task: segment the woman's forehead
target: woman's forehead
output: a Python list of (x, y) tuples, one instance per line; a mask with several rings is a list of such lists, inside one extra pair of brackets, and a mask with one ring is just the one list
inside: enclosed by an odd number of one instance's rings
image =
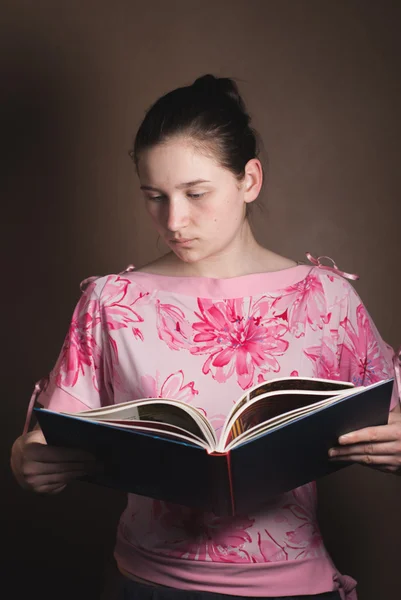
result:
[(195, 144), (187, 140), (180, 139), (162, 143), (144, 151), (141, 155), (139, 163), (139, 175), (142, 182), (148, 181), (162, 180), (176, 186), (185, 182), (191, 182), (199, 180), (210, 181), (221, 178), (226, 170), (221, 167), (212, 155), (208, 155), (206, 149), (203, 150)]

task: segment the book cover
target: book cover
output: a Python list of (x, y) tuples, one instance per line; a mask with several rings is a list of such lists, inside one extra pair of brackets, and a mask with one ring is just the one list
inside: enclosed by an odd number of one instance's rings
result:
[(257, 509), (276, 496), (344, 467), (348, 464), (329, 462), (328, 449), (336, 444), (339, 436), (348, 432), (370, 426), (387, 424), (393, 380), (387, 380), (348, 394), (334, 403), (318, 407), (314, 410), (283, 422), (225, 452), (209, 452), (193, 443), (166, 437), (151, 432), (128, 429), (103, 422), (97, 422), (40, 408), (34, 410), (48, 443), (56, 446), (77, 447), (93, 453), (103, 466), (102, 472), (84, 478), (87, 481), (178, 504), (195, 507), (224, 516), (244, 514)]

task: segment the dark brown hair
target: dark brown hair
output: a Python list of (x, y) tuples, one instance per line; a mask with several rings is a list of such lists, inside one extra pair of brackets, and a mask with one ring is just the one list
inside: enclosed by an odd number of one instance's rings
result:
[(250, 117), (247, 112), (236, 83), (231, 78), (218, 78), (208, 74), (199, 78), (191, 85), (175, 89), (160, 98), (151, 106), (137, 132), (133, 149), (130, 153), (138, 171), (140, 156), (143, 151), (177, 136), (187, 137), (204, 150), (214, 155), (222, 166), (230, 170), (239, 180), (243, 178), (247, 162), (258, 156), (259, 151), (256, 132), (250, 126)]

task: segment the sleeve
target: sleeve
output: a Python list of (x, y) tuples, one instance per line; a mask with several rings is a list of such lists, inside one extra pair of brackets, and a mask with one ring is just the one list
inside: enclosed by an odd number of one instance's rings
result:
[(390, 409), (394, 408), (400, 401), (399, 381), (397, 385), (398, 356), (390, 345), (384, 342), (366, 308), (352, 285), (347, 284), (348, 292), (345, 304), (345, 313), (340, 323), (341, 343), (339, 348), (340, 358), (340, 378), (352, 382), (356, 385), (368, 385), (376, 382), (395, 377)]
[(107, 367), (107, 348), (102, 321), (102, 309), (100, 297), (100, 293), (104, 286), (107, 278), (92, 279), (87, 286), (74, 310), (69, 329), (56, 364), (48, 377), (42, 383), (40, 393), (37, 398), (38, 403), (44, 407), (54, 411), (79, 412), (113, 403), (113, 394)]

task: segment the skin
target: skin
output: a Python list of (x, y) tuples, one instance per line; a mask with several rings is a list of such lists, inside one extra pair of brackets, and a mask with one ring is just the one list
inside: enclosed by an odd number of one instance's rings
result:
[[(222, 168), (212, 154), (199, 151), (189, 139), (181, 138), (157, 145), (143, 153), (140, 158), (138, 172), (147, 210), (157, 232), (171, 250), (169, 254), (141, 269), (150, 272), (178, 276), (200, 276), (218, 278), (226, 278), (258, 272), (272, 271), (295, 266), (295, 262), (273, 253), (258, 244), (253, 235), (248, 221), (245, 217), (246, 206), (258, 197), (263, 181), (262, 168), (259, 159), (252, 159), (247, 163), (244, 178), (240, 182), (229, 170)], [(193, 239), (190, 245), (181, 245), (174, 240)], [(188, 184), (202, 179), (205, 183)]]
[(47, 445), (41, 430), (38, 428), (19, 438), (13, 444), (11, 455), (11, 467), (17, 481), (23, 489), (43, 494), (55, 494), (61, 492), (69, 482), (92, 471), (97, 468), (96, 462), (92, 456), (82, 451), (56, 447)]
[[(254, 273), (274, 271), (293, 267), (297, 264), (264, 248), (255, 240), (245, 214), (247, 205), (258, 197), (263, 181), (262, 167), (258, 159), (252, 159), (246, 165), (244, 177), (239, 181), (230, 171), (221, 166), (212, 151), (201, 150), (189, 138), (176, 138), (150, 148), (140, 156), (138, 171), (142, 191), (148, 212), (156, 230), (171, 250), (168, 254), (138, 270), (170, 276), (228, 278)], [(55, 494), (64, 489), (69, 482), (97, 468), (93, 457), (80, 451), (48, 446), (41, 431), (37, 429), (15, 440), (11, 455), (11, 468), (21, 487), (40, 493)], [(390, 413), (388, 425), (363, 429), (341, 437), (338, 446), (330, 450), (330, 460), (350, 461), (397, 474), (401, 474), (401, 411), (399, 405)], [(179, 243), (186, 239), (189, 243)]]
[(390, 413), (387, 425), (367, 428), (352, 432), (339, 438), (339, 446), (332, 448), (329, 452), (330, 460), (345, 461), (349, 461), (369, 466), (376, 469), (400, 475), (401, 473), (401, 412), (399, 403)]

